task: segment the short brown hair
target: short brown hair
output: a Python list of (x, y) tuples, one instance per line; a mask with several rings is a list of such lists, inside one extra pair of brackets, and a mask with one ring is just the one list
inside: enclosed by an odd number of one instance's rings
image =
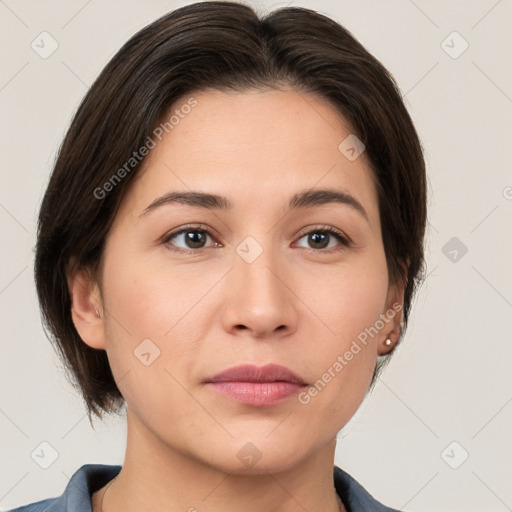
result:
[[(99, 199), (97, 192), (149, 137), (171, 105), (185, 95), (209, 89), (243, 91), (256, 88), (277, 88), (284, 84), (299, 91), (318, 95), (328, 100), (347, 121), (352, 131), (365, 145), (365, 155), (370, 163), (377, 187), (383, 240), (390, 280), (404, 284), (403, 329), (407, 324), (411, 301), (422, 276), (424, 261), (423, 241), (426, 221), (426, 175), (421, 143), (392, 75), (339, 23), (315, 11), (297, 7), (280, 8), (261, 17), (251, 6), (232, 2), (211, 1), (194, 3), (170, 12), (136, 33), (108, 63), (82, 100), (60, 148), (39, 213), (35, 266), (36, 285), (44, 323), (76, 386), (83, 395), (89, 416), (118, 411), (124, 400), (114, 380), (105, 351), (92, 349), (81, 340), (72, 321), (70, 295), (67, 280), (71, 258), (76, 262), (73, 269), (88, 268), (96, 278), (101, 265), (105, 240), (121, 202), (143, 161), (137, 164)], [(382, 366), (381, 361), (376, 365), (372, 385)]]

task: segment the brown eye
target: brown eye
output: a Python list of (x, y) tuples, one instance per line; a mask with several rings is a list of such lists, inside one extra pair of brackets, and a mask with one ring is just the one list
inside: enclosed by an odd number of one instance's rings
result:
[[(171, 233), (164, 238), (163, 243), (170, 246), (172, 250), (185, 253), (192, 252), (203, 249), (210, 249), (206, 245), (208, 238), (212, 238), (213, 239), (208, 230), (201, 228), (188, 226)], [(176, 246), (176, 242), (181, 245)]]
[(335, 245), (328, 246), (333, 241), (339, 241), (342, 248), (350, 245), (348, 240), (342, 233), (335, 229), (330, 227), (324, 227), (322, 228), (318, 228), (310, 231), (301, 237), (301, 239), (306, 238), (306, 242), (309, 244), (311, 249), (323, 252), (332, 252), (331, 249), (338, 250)]

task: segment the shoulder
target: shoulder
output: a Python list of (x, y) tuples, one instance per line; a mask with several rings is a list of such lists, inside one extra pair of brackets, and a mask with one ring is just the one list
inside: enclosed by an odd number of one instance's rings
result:
[(340, 468), (334, 465), (334, 484), (337, 492), (349, 512), (399, 512), (398, 510), (387, 507), (378, 501), (359, 483), (350, 475)]
[(62, 495), (58, 497), (50, 498), (24, 505), (6, 512), (92, 512), (91, 503), (91, 497), (94, 492), (102, 487), (116, 476), (121, 471), (121, 466), (117, 465), (87, 464), (81, 467), (73, 474), (66, 487)]

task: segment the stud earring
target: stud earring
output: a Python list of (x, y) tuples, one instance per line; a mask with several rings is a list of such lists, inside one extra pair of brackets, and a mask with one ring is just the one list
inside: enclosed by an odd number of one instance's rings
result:
[(100, 315), (99, 311), (95, 308), (94, 307), (97, 316), (100, 317)]
[(389, 338), (387, 339), (386, 339), (384, 343), (385, 343), (386, 346), (388, 346), (392, 345), (392, 342), (390, 338)]

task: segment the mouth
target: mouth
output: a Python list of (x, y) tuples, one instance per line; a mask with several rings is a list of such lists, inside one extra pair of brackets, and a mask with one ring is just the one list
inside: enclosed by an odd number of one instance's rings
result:
[(217, 392), (242, 404), (259, 407), (263, 407), (278, 404), (296, 394), (307, 385), (302, 378), (287, 368), (280, 365), (271, 364), (260, 367), (251, 365), (242, 365), (230, 368), (206, 379), (204, 383)]

